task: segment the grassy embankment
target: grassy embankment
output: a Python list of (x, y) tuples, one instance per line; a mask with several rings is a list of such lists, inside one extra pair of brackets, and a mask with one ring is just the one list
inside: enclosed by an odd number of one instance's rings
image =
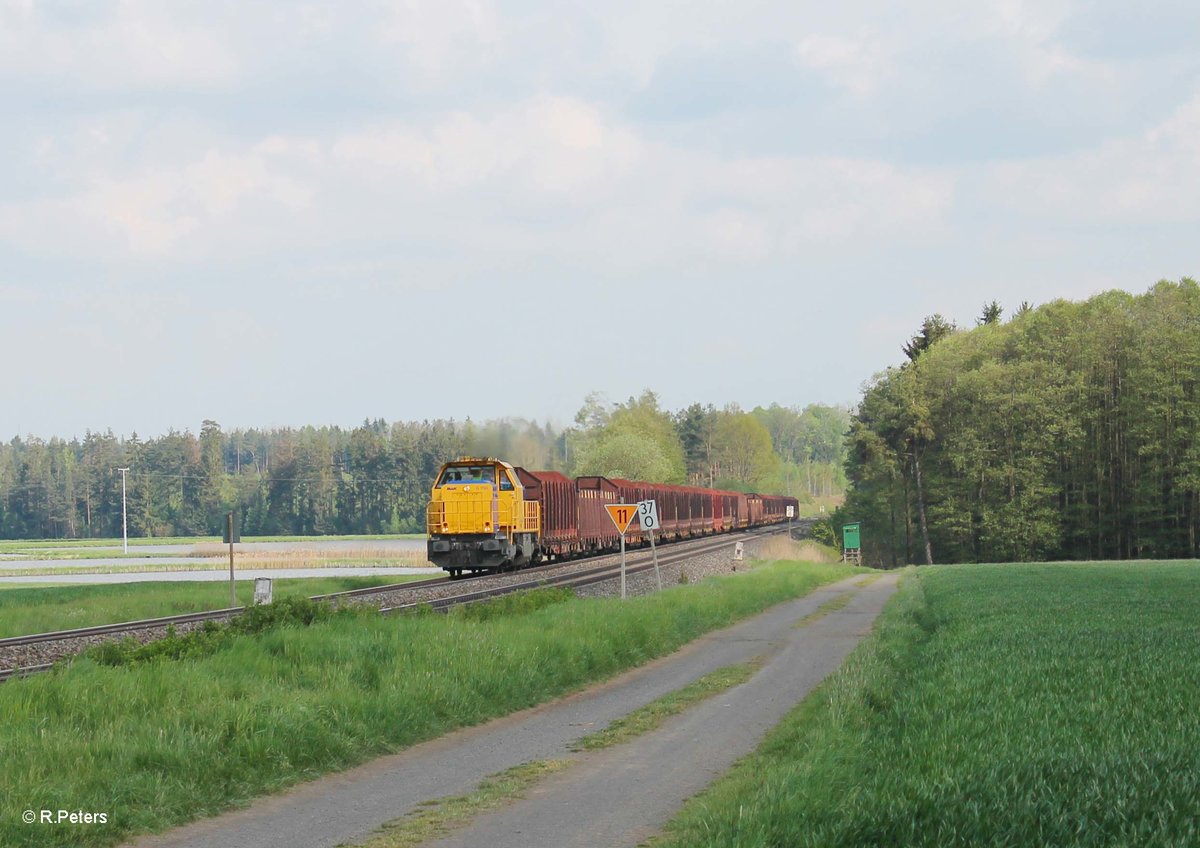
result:
[[(0, 844), (109, 845), (134, 832), (164, 827), (216, 812), (260, 794), (534, 704), (666, 654), (695, 637), (854, 572), (839, 564), (775, 564), (633, 600), (573, 599), (541, 607), (513, 602), (506, 615), (467, 614), (387, 617), (344, 613), (306, 628), (284, 627), (207, 643), (214, 648), (185, 660), (156, 659), (113, 668), (85, 659), (54, 673), (0, 685), (0, 838)], [(107, 825), (45, 827), (20, 823), (21, 812), (28, 807), (109, 812)]]
[[(221, 581), (180, 581), (0, 590), (0, 638), (224, 608), (229, 604), (228, 583)], [(426, 578), (427, 574), (370, 577), (288, 578), (273, 580), (273, 593), (276, 598), (301, 597)], [(253, 581), (237, 581), (236, 592), (240, 606), (250, 604), (253, 594)]]
[(665, 843), (673, 846), (1006, 845), (1195, 845), (1200, 836), (1200, 566), (1178, 563), (954, 566), (923, 568), (905, 580), (866, 643), (726, 778), (693, 801), (670, 826)]

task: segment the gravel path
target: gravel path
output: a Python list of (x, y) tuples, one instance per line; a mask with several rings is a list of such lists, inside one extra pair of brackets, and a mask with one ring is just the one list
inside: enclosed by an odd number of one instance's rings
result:
[(579, 758), (576, 766), (535, 787), (526, 798), (478, 818), (463, 830), (427, 845), (442, 848), (578, 848), (636, 846), (658, 833), (687, 800), (729, 770), (738, 759), (752, 752), (764, 736), (782, 720), (787, 713), (841, 663), (866, 632), (895, 587), (897, 576), (893, 574), (860, 591), (843, 610), (833, 612), (803, 628), (788, 627), (789, 632), (776, 632), (764, 651), (769, 658), (764, 668), (750, 680), (671, 719), (656, 730), (626, 743)]
[[(464, 730), (254, 803), (251, 807), (127, 844), (134, 848), (329, 848), (368, 837), (376, 828), (431, 799), (470, 792), (486, 776), (535, 759), (574, 757), (580, 762), (533, 791), (528, 799), (481, 818), (444, 844), (493, 846), (634, 845), (661, 825), (685, 799), (726, 769), (738, 756), (750, 750), (790, 707), (838, 665), (868, 629), (894, 587), (896, 575), (889, 575), (862, 589), (856, 576), (822, 588), (724, 630), (701, 637), (678, 652), (604, 683), (547, 705)], [(653, 732), (623, 745), (588, 755), (569, 754), (571, 742), (716, 669), (762, 656), (770, 659), (752, 680), (684, 713)], [(848, 592), (857, 594), (846, 607), (798, 628), (793, 625), (832, 598)], [(597, 794), (585, 795), (561, 789), (569, 785)]]

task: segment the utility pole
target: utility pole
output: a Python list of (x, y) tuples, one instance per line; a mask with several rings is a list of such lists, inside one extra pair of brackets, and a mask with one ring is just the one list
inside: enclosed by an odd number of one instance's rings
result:
[(122, 474), (122, 514), (123, 536), (123, 551), (126, 555), (128, 551), (127, 516), (126, 493), (126, 474), (130, 469), (126, 467), (116, 469)]
[(237, 607), (236, 596), (234, 562), (234, 544), (236, 536), (234, 526), (234, 513), (231, 511), (227, 513), (226, 533), (229, 543), (229, 572), (230, 608)]

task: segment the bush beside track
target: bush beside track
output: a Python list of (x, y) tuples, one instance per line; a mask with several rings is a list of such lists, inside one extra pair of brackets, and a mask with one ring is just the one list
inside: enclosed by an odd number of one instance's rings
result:
[(786, 718), (754, 755), (744, 760), (731, 775), (689, 803), (658, 846), (1057, 845), (1196, 845), (1200, 837), (1200, 634), (1200, 570), (1195, 563), (950, 566), (921, 568), (907, 576), (874, 631), (841, 669)]
[[(569, 599), (547, 594), (531, 602), (504, 601), (489, 613), (392, 617), (347, 612), (307, 626), (275, 626), (252, 635), (232, 635), (188, 658), (146, 657), (113, 668), (85, 658), (53, 672), (0, 686), (0, 760), (0, 844), (110, 845), (135, 832), (161, 829), (244, 802), (260, 794), (389, 753), (449, 731), (531, 706), (670, 652), (696, 637), (853, 572), (841, 564), (778, 564), (626, 601)], [(28, 806), (108, 811), (109, 824), (70, 829), (21, 824), (20, 814)]]

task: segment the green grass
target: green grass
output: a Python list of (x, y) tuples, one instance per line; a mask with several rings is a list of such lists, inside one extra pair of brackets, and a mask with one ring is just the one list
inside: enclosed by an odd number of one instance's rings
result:
[[(38, 588), (13, 588), (0, 592), (0, 638), (223, 608), (229, 605), (228, 583), (220, 581), (182, 581), (123, 584), (103, 584)], [(377, 577), (286, 578), (273, 580), (273, 593), (276, 598), (302, 597), (419, 579), (430, 575), (385, 575)], [(242, 580), (235, 584), (239, 605), (249, 605), (253, 596), (253, 581)]]
[(616, 720), (602, 730), (579, 739), (572, 746), (573, 751), (591, 751), (623, 743), (656, 728), (667, 719), (706, 699), (743, 683), (751, 677), (761, 666), (759, 660), (720, 668), (703, 676), (687, 686), (669, 693)]
[[(477, 620), (461, 615), (341, 615), (306, 628), (284, 627), (230, 640), (213, 654), (177, 661), (162, 658), (111, 669), (86, 658), (47, 674), (0, 685), (0, 844), (110, 845), (135, 832), (160, 829), (240, 804), (256, 796), (429, 739), (451, 730), (532, 706), (670, 652), (698, 636), (851, 573), (841, 565), (778, 564), (634, 599), (572, 599), (497, 618)], [(73, 829), (26, 827), (19, 817), (28, 807), (107, 811), (109, 823)]]
[[(847, 591), (823, 603), (818, 609), (798, 620), (793, 626), (797, 628), (805, 627), (828, 614), (836, 611), (844, 607), (855, 597), (855, 593)], [(861, 586), (872, 580), (868, 577), (856, 582)]]
[(904, 581), (870, 636), (841, 669), (789, 715), (756, 752), (713, 788), (693, 800), (669, 827), (666, 844), (679, 846), (1024, 845), (1036, 846), (1195, 845), (1200, 841), (1200, 571), (1197, 563), (1163, 563), (922, 567)]
[(523, 764), (488, 777), (472, 793), (434, 800), (423, 805), (409, 815), (385, 825), (380, 833), (360, 844), (360, 848), (413, 848), (449, 834), (453, 830), (466, 824), (479, 815), (524, 797), (527, 791), (547, 777), (573, 764), (571, 760), (543, 760)]

